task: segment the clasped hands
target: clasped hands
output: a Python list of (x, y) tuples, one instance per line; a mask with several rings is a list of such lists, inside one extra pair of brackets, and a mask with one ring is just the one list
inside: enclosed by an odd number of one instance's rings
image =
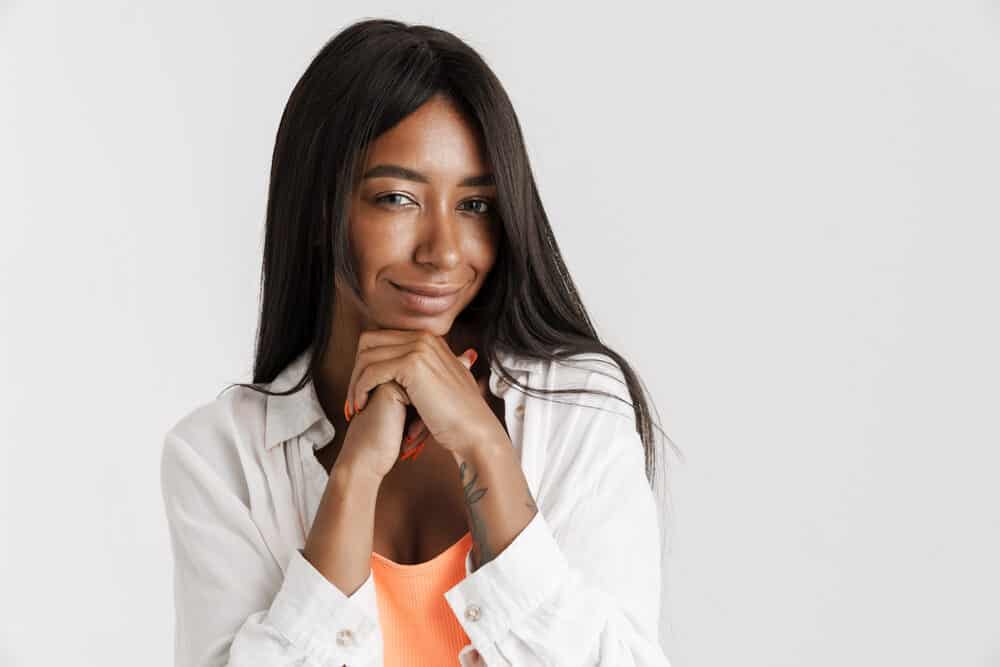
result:
[[(470, 370), (478, 355), (472, 347), (459, 355), (454, 355), (445, 339), (426, 331), (376, 329), (362, 332), (359, 337), (355, 363), (348, 386), (345, 410), (348, 420), (364, 409), (372, 392), (383, 383), (395, 382), (420, 416), (409, 426), (407, 442), (419, 443), (431, 437), (442, 447), (457, 455), (465, 455), (481, 443), (497, 442), (497, 437), (506, 437), (506, 431), (484, 399), (488, 387), (488, 375), (477, 381)], [(417, 436), (426, 430), (427, 436), (418, 440)], [(404, 457), (415, 452), (411, 449)]]

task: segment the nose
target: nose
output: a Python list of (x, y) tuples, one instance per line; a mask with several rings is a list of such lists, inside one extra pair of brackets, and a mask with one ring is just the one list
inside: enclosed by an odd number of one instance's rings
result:
[(421, 264), (429, 264), (440, 270), (451, 269), (459, 263), (461, 258), (461, 239), (458, 227), (457, 213), (451, 209), (451, 205), (446, 202), (440, 202), (428, 207), (428, 211), (421, 221), (417, 247), (415, 251), (414, 261)]

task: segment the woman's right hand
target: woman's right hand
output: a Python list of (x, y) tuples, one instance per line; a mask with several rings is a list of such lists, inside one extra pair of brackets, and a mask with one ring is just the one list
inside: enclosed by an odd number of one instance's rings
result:
[(403, 432), (409, 400), (405, 390), (395, 381), (378, 385), (372, 392), (364, 409), (350, 418), (349, 426), (335, 465), (358, 466), (362, 472), (372, 474), (381, 479), (385, 477), (400, 457), (403, 442)]

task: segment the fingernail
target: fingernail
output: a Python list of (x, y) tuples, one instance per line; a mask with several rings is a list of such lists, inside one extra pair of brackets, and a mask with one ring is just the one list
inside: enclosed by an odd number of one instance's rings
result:
[(351, 416), (349, 412), (349, 401), (345, 399), (344, 409), (344, 413), (346, 421), (350, 422)]
[(405, 459), (415, 457), (423, 447), (426, 438), (416, 444), (408, 447), (400, 459)]
[(356, 400), (355, 399), (354, 406), (354, 411), (355, 413), (360, 412), (360, 409), (358, 405), (358, 401)]
[(413, 459), (417, 458), (421, 454), (424, 449), (426, 445), (426, 439), (417, 445), (411, 457)]

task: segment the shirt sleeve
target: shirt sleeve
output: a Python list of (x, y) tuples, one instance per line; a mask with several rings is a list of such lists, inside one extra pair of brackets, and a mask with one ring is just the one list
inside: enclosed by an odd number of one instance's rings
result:
[(466, 577), (444, 595), (471, 642), (460, 654), (461, 665), (526, 666), (670, 667), (658, 637), (661, 571), (659, 526), (655, 496), (646, 478), (643, 448), (632, 418), (623, 418), (622, 403), (612, 400), (600, 406), (614, 414), (598, 414), (598, 408), (581, 408), (559, 425), (567, 427), (566, 439), (552, 448), (548, 457), (547, 483), (551, 490), (538, 499), (539, 511), (513, 541), (493, 559), (472, 572), (471, 552), (466, 561)]
[(189, 444), (172, 432), (166, 436), (161, 462), (161, 486), (174, 557), (175, 659), (176, 667), (318, 665), (382, 666), (382, 640), (372, 575), (348, 596), (313, 567), (299, 549), (293, 549), (284, 572), (270, 552), (243, 499), (224, 479), (233, 475), (219, 473)]

